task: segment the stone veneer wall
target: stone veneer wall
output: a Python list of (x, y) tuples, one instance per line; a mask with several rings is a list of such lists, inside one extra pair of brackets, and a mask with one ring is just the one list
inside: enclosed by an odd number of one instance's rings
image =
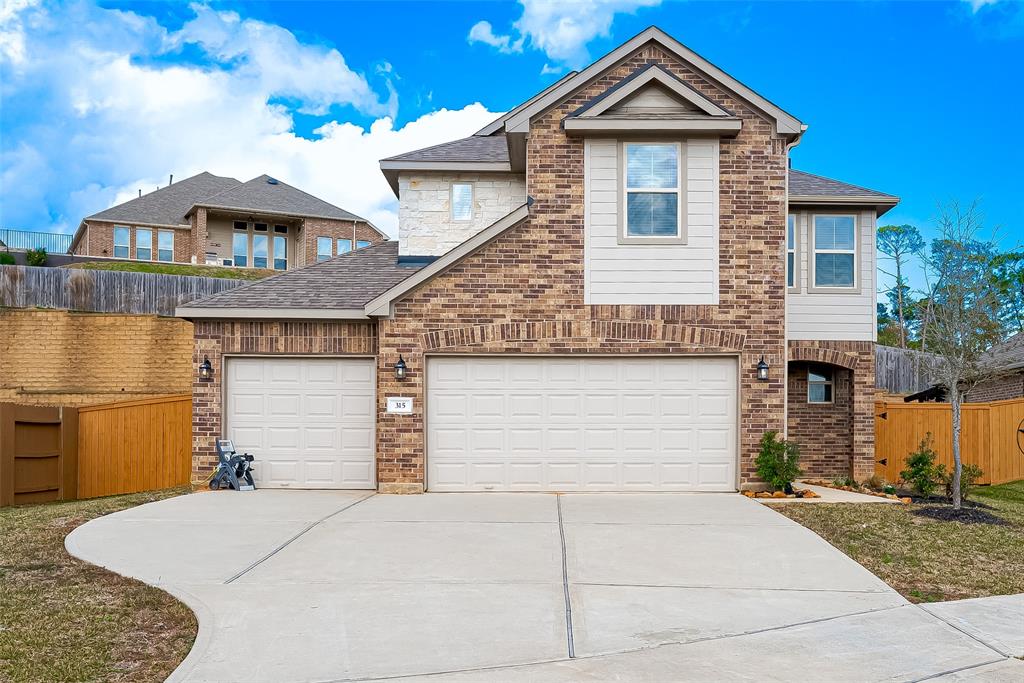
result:
[(208, 380), (199, 379), (197, 372), (191, 372), (193, 400), (193, 481), (198, 482), (208, 476), (217, 463), (215, 439), (223, 436), (223, 380), (225, 372), (225, 356), (233, 354), (337, 356), (351, 355), (368, 356), (377, 353), (377, 324), (373, 322), (261, 322), (197, 321), (194, 325), (194, 347), (191, 357), (190, 369), (197, 368), (204, 356), (208, 356), (214, 369), (213, 377)]
[[(380, 365), (387, 366), (403, 354), (411, 370), (401, 384), (388, 372), (378, 373), (378, 480), (381, 491), (422, 491), (425, 465), (424, 372), (427, 354), (505, 352), (563, 354), (588, 353), (724, 353), (739, 356), (740, 392), (740, 483), (747, 486), (757, 480), (752, 463), (760, 437), (768, 428), (783, 432), (785, 404), (784, 269), (786, 143), (773, 135), (771, 122), (652, 46), (646, 46), (565, 102), (534, 119), (528, 142), (528, 194), (535, 199), (530, 218), (396, 304), (395, 318), (380, 321)], [(720, 306), (588, 306), (583, 303), (584, 258), (583, 141), (565, 136), (560, 119), (648, 62), (658, 62), (698, 90), (743, 118), (743, 129), (735, 139), (723, 139), (720, 153), (721, 299)], [(412, 415), (387, 414), (382, 409), (387, 396), (413, 396), (415, 411)], [(757, 382), (754, 369), (762, 353), (773, 369), (770, 382)]]
[[(441, 255), (478, 233), (526, 202), (526, 181), (524, 175), (509, 173), (440, 173), (419, 172), (399, 174), (400, 201), (399, 205), (400, 253), (404, 255)], [(451, 184), (458, 181), (473, 182), (473, 219), (469, 221), (451, 221)]]
[(0, 400), (33, 405), (68, 405), (79, 406), (147, 398), (157, 395), (189, 393), (192, 382), (192, 370), (189, 364), (193, 345), (192, 324), (184, 320), (145, 315), (78, 313), (64, 311), (0, 309)]

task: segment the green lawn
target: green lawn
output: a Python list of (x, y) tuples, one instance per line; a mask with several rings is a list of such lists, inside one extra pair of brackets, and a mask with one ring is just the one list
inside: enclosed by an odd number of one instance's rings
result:
[(257, 280), (281, 273), (270, 269), (237, 268), (217, 266), (139, 262), (95, 262), (83, 262), (67, 265), (66, 268), (90, 270), (106, 270), (163, 274), (197, 276), (246, 280)]
[(972, 510), (971, 522), (937, 520), (926, 515), (939, 509), (938, 505), (828, 504), (794, 504), (772, 506), (775, 510), (808, 527), (881, 578), (911, 601), (926, 602), (1018, 593), (1024, 593), (1024, 480), (996, 486), (978, 487), (971, 491), (971, 499), (981, 506)]
[(21, 682), (79, 681), (162, 681), (185, 658), (195, 638), (198, 624), (190, 610), (167, 593), (73, 558), (65, 551), (64, 538), (74, 528), (91, 519), (140, 504), (185, 493), (183, 489), (69, 502), (0, 508), (0, 681)]

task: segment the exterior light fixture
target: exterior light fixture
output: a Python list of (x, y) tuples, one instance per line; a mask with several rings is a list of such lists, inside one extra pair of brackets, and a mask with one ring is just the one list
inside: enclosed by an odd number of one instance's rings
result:
[(768, 379), (769, 366), (765, 360), (764, 356), (762, 355), (756, 367), (757, 377), (758, 381), (767, 381)]
[(400, 355), (398, 362), (394, 365), (395, 375), (396, 379), (400, 380), (404, 380), (406, 378), (407, 370), (407, 366), (405, 362), (403, 357)]
[(204, 355), (204, 359), (199, 366), (199, 375), (200, 379), (207, 380), (211, 379), (213, 375), (213, 370), (212, 365), (208, 357)]

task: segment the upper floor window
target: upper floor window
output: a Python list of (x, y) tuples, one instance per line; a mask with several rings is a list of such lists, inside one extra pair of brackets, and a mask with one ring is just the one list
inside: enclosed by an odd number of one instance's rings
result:
[(268, 232), (268, 224), (264, 223), (254, 223), (253, 227), (254, 231), (261, 232)]
[(248, 223), (244, 221), (234, 221), (233, 226), (234, 230), (248, 230)]
[(136, 259), (149, 261), (152, 260), (152, 231), (147, 229), (136, 228)]
[(451, 217), (453, 221), (468, 221), (473, 219), (473, 185), (470, 183), (464, 183), (456, 182), (451, 184)]
[(237, 233), (233, 235), (233, 262), (236, 267), (246, 267), (248, 264), (248, 238), (247, 234)]
[(174, 231), (165, 230), (158, 231), (158, 260), (164, 262), (169, 262), (173, 261), (174, 245)]
[(286, 237), (279, 235), (275, 235), (273, 243), (273, 258), (275, 270), (287, 270), (287, 241)]
[(623, 237), (682, 238), (680, 214), (680, 174), (681, 145), (674, 143), (623, 143), (624, 171), (625, 216)]
[(337, 239), (337, 253), (340, 254), (349, 253), (352, 249), (352, 239)]
[(316, 258), (317, 262), (323, 261), (331, 258), (332, 254), (332, 240), (328, 237), (317, 237), (317, 247)]
[(833, 375), (829, 369), (813, 367), (808, 370), (808, 403), (833, 403)]
[(818, 215), (814, 217), (813, 240), (813, 253), (814, 287), (827, 288), (854, 288), (856, 284), (856, 221), (853, 215)]
[(361, 249), (370, 246), (371, 242), (366, 240), (358, 240), (356, 243), (356, 247), (357, 249)]
[(127, 227), (115, 227), (113, 233), (113, 256), (116, 258), (130, 258), (130, 229)]
[(796, 285), (796, 215), (789, 214), (787, 220), (787, 268), (786, 272), (787, 278), (787, 286), (793, 289)]
[(274, 232), (281, 234), (288, 234), (288, 226), (279, 224), (274, 226)]
[(268, 236), (264, 234), (259, 235), (254, 235), (252, 244), (253, 268), (268, 268)]

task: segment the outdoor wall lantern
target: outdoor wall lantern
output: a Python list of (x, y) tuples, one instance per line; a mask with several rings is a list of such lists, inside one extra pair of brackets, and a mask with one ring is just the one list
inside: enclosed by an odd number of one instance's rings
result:
[(766, 362), (764, 356), (762, 355), (756, 367), (757, 377), (758, 381), (768, 381), (768, 376), (769, 366)]
[(212, 365), (208, 357), (204, 355), (204, 359), (199, 366), (199, 377), (204, 380), (212, 379), (213, 371)]
[(407, 368), (404, 358), (400, 355), (398, 362), (394, 365), (395, 377), (399, 380), (403, 380), (406, 378)]

